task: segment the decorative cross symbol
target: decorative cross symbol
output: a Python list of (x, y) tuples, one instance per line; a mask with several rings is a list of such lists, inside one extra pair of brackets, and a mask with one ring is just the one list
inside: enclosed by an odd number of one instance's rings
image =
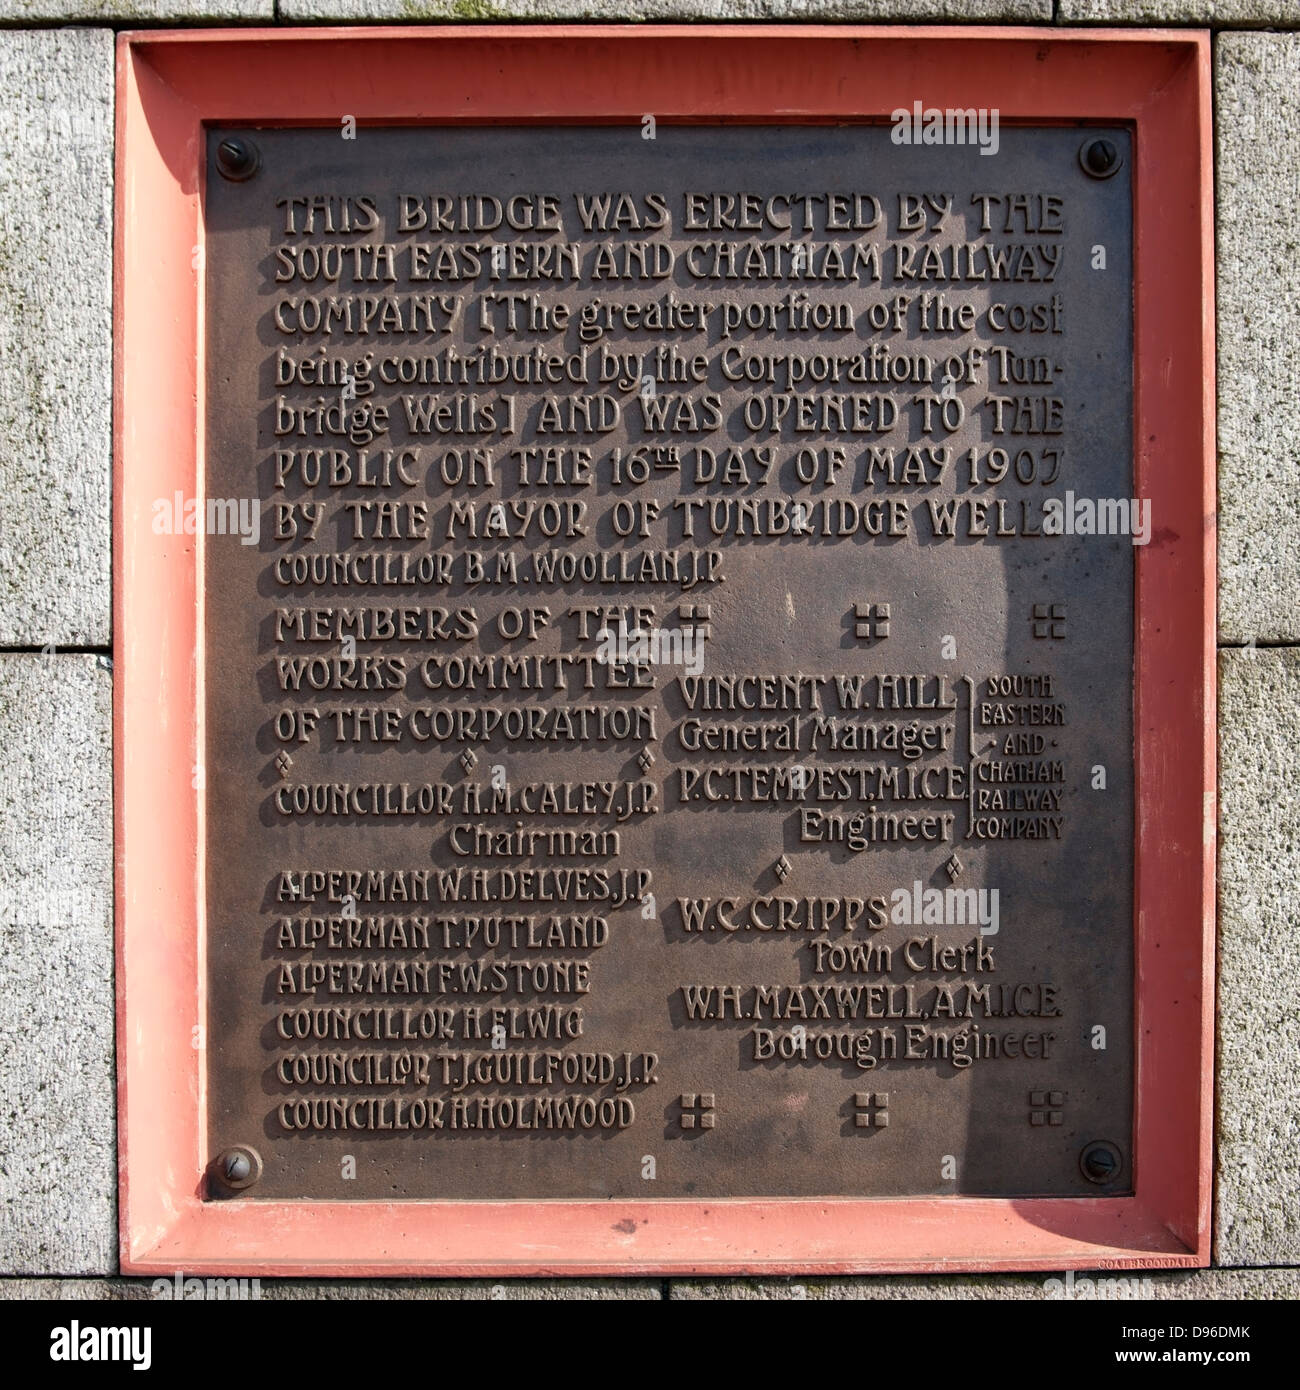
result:
[(855, 1128), (881, 1128), (889, 1126), (888, 1101), (888, 1093), (859, 1092), (854, 1094), (855, 1115), (854, 1120)]
[(1030, 1111), (1029, 1118), (1031, 1126), (1060, 1126), (1063, 1121), (1062, 1109), (1066, 1099), (1066, 1093), (1059, 1091), (1030, 1091), (1029, 1096)]
[(472, 750), (467, 749), (461, 756), (459, 760), (466, 774), (472, 771), (477, 764), (478, 759)]
[(276, 766), (282, 779), (287, 778), (289, 770), (292, 766), (292, 760), (288, 753), (281, 749), (277, 754), (274, 760)]
[(860, 603), (855, 605), (854, 615), (855, 623), (855, 637), (861, 640), (880, 640), (888, 638), (890, 634), (890, 604), (864, 604)]
[(691, 624), (697, 627), (699, 636), (706, 639), (711, 637), (711, 625), (709, 620), (711, 616), (711, 606), (707, 604), (692, 605), (687, 603), (679, 606), (678, 617), (681, 622)]
[(1055, 604), (1034, 604), (1032, 612), (1033, 636), (1038, 639), (1063, 639), (1066, 635), (1066, 606), (1063, 602)]
[(713, 1129), (716, 1123), (714, 1093), (683, 1093), (680, 1097), (680, 1105), (681, 1111), (680, 1122), (682, 1129)]

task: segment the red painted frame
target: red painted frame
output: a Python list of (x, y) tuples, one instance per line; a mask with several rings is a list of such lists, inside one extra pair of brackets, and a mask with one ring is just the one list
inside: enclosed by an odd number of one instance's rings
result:
[[(523, 1275), (902, 1272), (1199, 1266), (1209, 1262), (1213, 1031), (1215, 796), (1214, 690), (1215, 524), (1210, 46), (1207, 32), (948, 28), (524, 26), (123, 32), (118, 43), (115, 303), (115, 769), (121, 1263), (126, 1273)], [(202, 744), (202, 538), (152, 535), (153, 498), (202, 494), (202, 124), (337, 124), (343, 112), (370, 123), (598, 122), (703, 121), (819, 123), (879, 119), (919, 98), (946, 106), (999, 106), (1002, 121), (1131, 123), (1135, 133), (1135, 460), (1138, 496), (1154, 498), (1157, 535), (1137, 552), (1137, 1094), (1133, 1198), (385, 1203), (200, 1201), (204, 1161), (202, 796), (190, 787)]]

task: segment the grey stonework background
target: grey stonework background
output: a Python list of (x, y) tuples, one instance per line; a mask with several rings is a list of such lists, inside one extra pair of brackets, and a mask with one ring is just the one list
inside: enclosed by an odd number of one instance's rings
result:
[[(113, 28), (162, 24), (490, 20), (892, 22), (1197, 25), (1215, 28), (1220, 495), (1220, 729), (1219, 1020), (1214, 1270), (1149, 1275), (1154, 1298), (1300, 1298), (1300, 1021), (1295, 964), (1300, 918), (1300, 474), (1300, 0), (630, 0), (80, 0), (0, 0), (0, 933), (0, 1041), (0, 1297), (149, 1298), (151, 1281), (116, 1278), (112, 883), (110, 495)], [(827, 1280), (262, 1281), (266, 1298), (833, 1299), (1042, 1299), (1044, 1276), (831, 1279)]]

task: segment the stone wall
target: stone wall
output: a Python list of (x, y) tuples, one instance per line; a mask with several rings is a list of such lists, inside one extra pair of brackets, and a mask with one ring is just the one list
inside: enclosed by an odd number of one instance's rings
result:
[[(143, 1298), (149, 1282), (117, 1278), (111, 740), (111, 297), (114, 29), (156, 25), (583, 20), (1127, 24), (1211, 27), (1215, 33), (1220, 525), (1220, 870), (1215, 1265), (1209, 1272), (1152, 1275), (1158, 1298), (1300, 1296), (1300, 1120), (1295, 949), (1300, 932), (1300, 784), (1294, 774), (1300, 732), (1300, 536), (1300, 139), (1300, 0), (631, 0), (82, 0), (0, 0), (0, 796), (0, 1039), (0, 1296)], [(914, 1279), (435, 1282), (263, 1281), (267, 1297), (822, 1298), (1042, 1298), (1042, 1276)], [(1275, 1001), (1270, 1011), (1249, 1008), (1254, 995)]]

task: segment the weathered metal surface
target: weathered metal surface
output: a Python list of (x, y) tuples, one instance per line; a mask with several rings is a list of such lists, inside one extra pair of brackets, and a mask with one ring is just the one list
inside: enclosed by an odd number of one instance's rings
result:
[[(1113, 1194), (1131, 1189), (1133, 540), (1132, 492), (1131, 200), (1127, 177), (1090, 177), (1077, 129), (1001, 129), (998, 150), (894, 144), (889, 128), (658, 128), (250, 130), (257, 170), (239, 182), (222, 175), (212, 131), (207, 185), (206, 740), (209, 1145), (213, 1196), (321, 1198)], [(620, 613), (651, 649), (603, 661)], [(229, 1150), (252, 1154), (249, 1184), (222, 1184)], [(1127, 160), (1127, 133), (1103, 132)]]

